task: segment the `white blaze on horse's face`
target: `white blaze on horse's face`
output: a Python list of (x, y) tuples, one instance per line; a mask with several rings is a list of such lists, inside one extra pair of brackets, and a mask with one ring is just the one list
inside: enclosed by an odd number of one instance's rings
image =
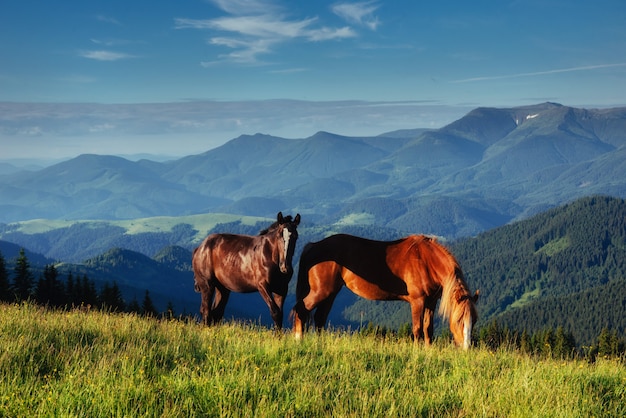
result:
[(472, 323), (471, 314), (470, 316), (469, 314), (465, 316), (464, 322), (463, 337), (464, 337), (463, 344), (463, 349), (468, 350), (471, 344)]
[(283, 234), (284, 248), (283, 259), (281, 263), (281, 270), (284, 274), (287, 270), (287, 266), (286, 266), (288, 254), (289, 243), (292, 235), (288, 228), (283, 228)]

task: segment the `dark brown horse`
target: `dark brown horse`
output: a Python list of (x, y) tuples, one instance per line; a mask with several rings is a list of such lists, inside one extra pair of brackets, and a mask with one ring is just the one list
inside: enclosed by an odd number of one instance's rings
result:
[(298, 234), (296, 229), (301, 220), (298, 213), (294, 219), (279, 212), (276, 222), (256, 236), (229, 234), (211, 234), (194, 250), (192, 262), (196, 292), (201, 293), (201, 305), (200, 310), (205, 324), (217, 323), (221, 320), (231, 291), (243, 293), (259, 292), (267, 304), (276, 327), (280, 330), (283, 320), (283, 306), (289, 282), (293, 274), (292, 259)]
[(409, 302), (411, 307), (414, 337), (416, 341), (423, 337), (427, 345), (431, 343), (433, 331), (433, 314), (438, 300), (442, 299), (439, 309), (440, 314), (448, 319), (455, 343), (466, 348), (470, 346), (472, 329), (477, 317), (475, 303), (478, 298), (478, 290), (473, 296), (469, 291), (458, 263), (448, 250), (433, 239), (425, 236), (411, 236), (392, 242), (375, 241), (343, 234), (331, 236), (319, 242), (307, 244), (303, 250), (300, 261), (296, 294), (296, 304), (293, 309), (294, 329), (296, 338), (301, 338), (311, 312), (315, 309), (314, 322), (317, 329), (321, 330), (324, 326), (335, 297), (344, 285), (358, 295), (367, 299), (378, 300), (401, 300)]

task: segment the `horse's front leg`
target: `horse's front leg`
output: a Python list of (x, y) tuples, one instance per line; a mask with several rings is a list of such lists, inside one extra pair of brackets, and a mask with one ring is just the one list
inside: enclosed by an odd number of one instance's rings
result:
[(426, 307), (424, 311), (423, 324), (423, 331), (425, 343), (428, 347), (432, 342), (433, 332), (433, 328), (434, 324), (433, 321), (434, 311)]
[(430, 338), (425, 338), (423, 326), (424, 315), (425, 311), (424, 302), (423, 298), (416, 298), (409, 302), (411, 307), (412, 321), (412, 328), (414, 339), (416, 343), (422, 338), (424, 338), (427, 345), (430, 345)]
[(436, 307), (437, 299), (432, 300), (427, 300), (424, 307), (423, 326), (424, 339), (426, 345), (431, 345), (433, 336), (434, 324), (433, 318), (434, 316), (434, 312)]
[(284, 310), (283, 308), (286, 294), (274, 293), (272, 293), (273, 297), (274, 300), (278, 308), (279, 312), (278, 323), (277, 328), (280, 329), (282, 328), (284, 316)]
[(277, 304), (269, 290), (269, 286), (266, 284), (262, 284), (258, 286), (258, 290), (262, 297), (265, 301), (268, 306), (273, 320), (277, 329), (282, 329), (283, 316), (282, 307), (282, 300), (280, 306)]

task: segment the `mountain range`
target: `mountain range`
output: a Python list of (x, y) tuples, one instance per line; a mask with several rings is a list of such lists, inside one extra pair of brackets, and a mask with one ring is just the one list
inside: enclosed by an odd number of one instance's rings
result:
[(132, 161), (116, 156), (84, 155), (35, 171), (14, 171), (0, 175), (0, 222), (7, 223), (37, 218), (77, 220), (82, 219), (129, 219), (159, 216), (178, 216), (218, 212), (272, 218), (279, 210), (302, 213), (304, 220), (321, 224), (353, 219), (402, 231), (430, 233), (452, 239), (471, 235), (520, 219), (583, 196), (599, 193), (626, 198), (626, 108), (600, 109), (578, 109), (551, 103), (509, 108), (477, 108), (455, 122), (436, 130), (403, 130), (372, 137), (347, 137), (324, 132), (302, 139), (286, 139), (263, 134), (243, 135), (204, 153), (164, 162), (146, 160)]

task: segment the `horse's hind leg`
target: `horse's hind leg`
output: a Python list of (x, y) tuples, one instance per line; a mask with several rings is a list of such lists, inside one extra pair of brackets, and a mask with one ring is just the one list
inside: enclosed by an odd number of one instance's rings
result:
[[(309, 285), (307, 294), (302, 297), (296, 304), (293, 309), (294, 315), (294, 329), (296, 339), (301, 339), (303, 331), (303, 325), (307, 324), (311, 312), (315, 309), (314, 320), (316, 328), (320, 331), (324, 326), (330, 309), (337, 294), (343, 285), (340, 274), (340, 266), (333, 262), (322, 262), (308, 269), (308, 277), (298, 277), (300, 287), (300, 280), (307, 280)], [(301, 263), (300, 268), (303, 268)]]
[(317, 330), (319, 332), (323, 329), (326, 324), (329, 314), (333, 304), (338, 292), (336, 292), (331, 294), (325, 299), (318, 304), (314, 314), (314, 323)]
[(205, 281), (200, 284), (196, 285), (198, 290), (201, 294), (201, 300), (200, 311), (205, 325), (210, 325), (209, 321), (211, 316), (211, 301), (213, 298), (215, 287), (211, 285)]
[(307, 325), (309, 320), (310, 315), (310, 311), (305, 308), (303, 301), (298, 301), (292, 310), (293, 322), (294, 334), (296, 339), (301, 339), (304, 333), (304, 329)]
[(216, 287), (215, 294), (211, 311), (211, 323), (215, 324), (219, 323), (222, 319), (224, 315), (226, 305), (228, 301), (230, 294), (230, 290), (222, 287)]
[[(412, 329), (415, 343), (424, 337), (424, 331), (423, 324), (425, 309), (424, 304), (424, 300), (421, 298), (410, 301), (412, 320)], [(430, 343), (429, 339), (424, 338), (428, 346)]]

